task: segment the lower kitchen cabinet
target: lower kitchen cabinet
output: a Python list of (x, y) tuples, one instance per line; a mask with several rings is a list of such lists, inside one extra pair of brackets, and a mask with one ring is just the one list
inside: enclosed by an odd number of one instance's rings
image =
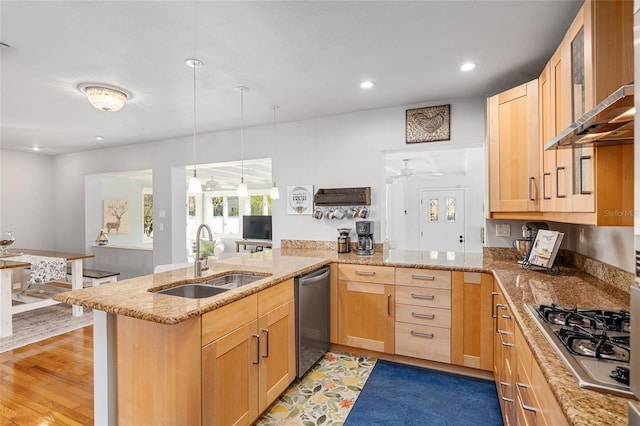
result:
[(515, 327), (515, 342), (517, 363), (515, 379), (516, 399), (515, 404), (516, 425), (540, 425), (559, 426), (568, 424), (564, 415), (531, 352), (519, 328)]
[(394, 267), (340, 264), (338, 270), (338, 343), (352, 347), (394, 354)]
[(116, 316), (117, 403), (118, 424), (250, 425), (295, 380), (295, 318), (293, 278), (179, 324), (168, 325), (122, 316)]
[(489, 371), (493, 371), (493, 319), (492, 315), (493, 301), (492, 293), (495, 279), (488, 273), (462, 272), (453, 271), (451, 282), (451, 363), (458, 365)]
[(494, 376), (500, 405), (503, 417), (504, 425), (509, 426), (517, 424), (515, 416), (515, 406), (514, 404), (516, 396), (515, 381), (515, 363), (516, 359), (515, 348), (515, 322), (502, 294), (496, 283), (494, 287), (494, 298), (495, 304), (493, 309), (494, 323)]
[(396, 295), (395, 354), (447, 363), (451, 362), (451, 271), (404, 268), (396, 268)]

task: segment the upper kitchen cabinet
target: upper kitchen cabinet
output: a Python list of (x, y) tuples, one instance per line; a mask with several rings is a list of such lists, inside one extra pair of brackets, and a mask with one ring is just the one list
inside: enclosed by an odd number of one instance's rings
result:
[(516, 212), (539, 211), (539, 160), (540, 156), (539, 143), (538, 108), (538, 79), (488, 98), (487, 102), (489, 166), (490, 208), (491, 214), (502, 212)]
[[(632, 1), (597, 1), (591, 0), (584, 3), (566, 34), (556, 54), (550, 61), (551, 65), (562, 64), (551, 77), (557, 79), (554, 86), (557, 91), (553, 100), (557, 109), (555, 131), (552, 136), (556, 136), (619, 88), (633, 80), (633, 40)], [(562, 212), (571, 211), (572, 215), (561, 217), (564, 221), (597, 225), (631, 226), (633, 222), (633, 165), (633, 145), (586, 146), (556, 150), (556, 176), (560, 177), (558, 185), (564, 204), (558, 204), (553, 211)], [(543, 145), (550, 140), (545, 138)]]

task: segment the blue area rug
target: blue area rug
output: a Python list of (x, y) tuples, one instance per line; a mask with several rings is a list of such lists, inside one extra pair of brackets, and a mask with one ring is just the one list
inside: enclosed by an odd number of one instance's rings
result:
[(503, 425), (496, 389), (493, 381), (458, 375), (434, 370), (378, 360), (366, 383), (345, 422), (344, 426), (375, 425), (391, 426), (396, 425)]

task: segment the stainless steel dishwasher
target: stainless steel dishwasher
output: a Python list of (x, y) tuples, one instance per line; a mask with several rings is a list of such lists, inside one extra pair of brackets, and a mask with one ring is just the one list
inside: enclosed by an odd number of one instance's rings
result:
[(295, 278), (296, 331), (297, 377), (302, 377), (330, 348), (330, 270), (327, 265), (319, 269)]

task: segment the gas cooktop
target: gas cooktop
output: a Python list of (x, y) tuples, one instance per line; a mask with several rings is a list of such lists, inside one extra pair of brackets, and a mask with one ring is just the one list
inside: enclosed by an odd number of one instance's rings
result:
[(580, 387), (627, 397), (633, 397), (629, 384), (630, 336), (630, 314), (626, 311), (610, 311), (606, 310), (569, 308), (556, 305), (525, 305), (526, 309), (542, 333), (577, 380)]

